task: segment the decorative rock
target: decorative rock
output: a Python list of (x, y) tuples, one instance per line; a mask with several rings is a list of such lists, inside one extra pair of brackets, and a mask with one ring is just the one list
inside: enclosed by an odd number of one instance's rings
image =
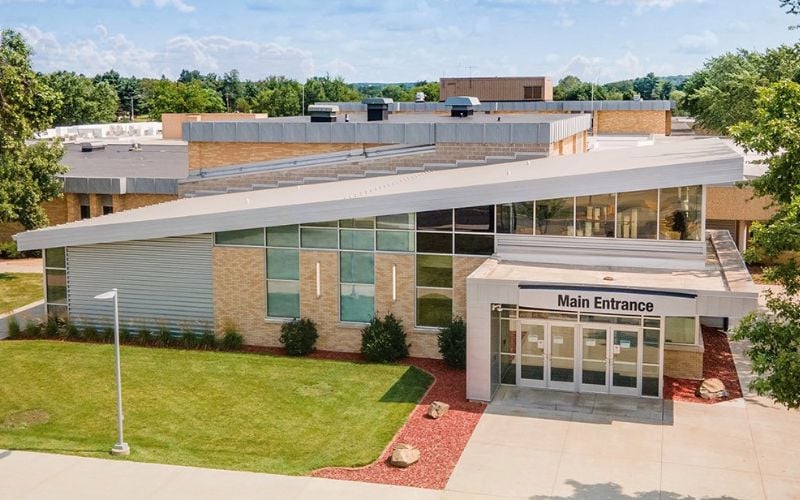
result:
[(707, 400), (714, 400), (729, 396), (729, 394), (721, 380), (717, 378), (710, 378), (708, 379), (704, 379), (699, 385), (696, 391), (696, 395)]
[(437, 419), (444, 415), (449, 409), (449, 404), (439, 401), (435, 401), (430, 404), (427, 414), (431, 419)]
[(420, 451), (409, 444), (397, 444), (394, 449), (390, 459), (390, 465), (401, 468), (406, 468), (418, 461), (420, 457)]

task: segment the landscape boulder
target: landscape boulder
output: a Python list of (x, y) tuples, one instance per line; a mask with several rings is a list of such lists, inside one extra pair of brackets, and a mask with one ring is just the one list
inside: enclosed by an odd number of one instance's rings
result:
[(444, 415), (449, 409), (449, 404), (439, 401), (435, 401), (430, 404), (427, 414), (431, 419), (437, 419)]
[(705, 379), (697, 386), (696, 395), (707, 400), (714, 400), (723, 398), (729, 395), (722, 381), (717, 378), (708, 378), (710, 379)]
[(420, 457), (420, 451), (411, 445), (407, 444), (397, 444), (395, 447), (390, 458), (390, 464), (395, 467), (404, 468), (408, 467), (418, 461)]

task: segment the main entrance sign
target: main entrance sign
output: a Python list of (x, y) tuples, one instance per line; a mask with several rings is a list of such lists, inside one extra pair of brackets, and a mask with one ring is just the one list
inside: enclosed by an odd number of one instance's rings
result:
[(697, 312), (696, 294), (687, 293), (618, 288), (541, 285), (520, 285), (519, 296), (519, 306), (543, 309), (619, 314), (666, 316), (695, 316)]

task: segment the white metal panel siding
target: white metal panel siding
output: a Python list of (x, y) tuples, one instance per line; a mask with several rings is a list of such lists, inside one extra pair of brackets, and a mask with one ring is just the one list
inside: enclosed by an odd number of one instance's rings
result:
[(113, 321), (113, 306), (111, 301), (98, 301), (93, 296), (116, 287), (119, 291), (120, 326), (138, 327), (145, 326), (154, 329), (164, 325), (175, 331), (188, 327), (195, 329), (211, 330), (213, 322), (212, 234), (200, 234), (191, 236), (67, 247), (67, 267), (69, 317), (78, 324), (90, 322), (110, 325)]

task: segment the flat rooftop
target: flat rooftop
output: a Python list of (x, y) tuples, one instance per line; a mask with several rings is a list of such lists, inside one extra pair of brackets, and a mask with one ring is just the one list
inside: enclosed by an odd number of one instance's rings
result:
[[(568, 114), (544, 113), (490, 113), (476, 111), (473, 115), (465, 117), (451, 117), (448, 112), (390, 113), (385, 121), (367, 122), (367, 113), (362, 111), (339, 111), (337, 115), (337, 123), (344, 123), (346, 113), (352, 123), (494, 123), (498, 122), (505, 123), (555, 123), (572, 117)], [(310, 122), (310, 116), (293, 116), (291, 117), (276, 117), (252, 121), (263, 122), (298, 123)]]
[(80, 144), (65, 144), (65, 153), (62, 163), (69, 167), (69, 171), (63, 177), (83, 177), (104, 178), (141, 177), (178, 179), (185, 178), (188, 174), (188, 145), (142, 144), (140, 151), (129, 151), (131, 143), (123, 144), (106, 145), (104, 149), (100, 149), (89, 152), (82, 152)]

